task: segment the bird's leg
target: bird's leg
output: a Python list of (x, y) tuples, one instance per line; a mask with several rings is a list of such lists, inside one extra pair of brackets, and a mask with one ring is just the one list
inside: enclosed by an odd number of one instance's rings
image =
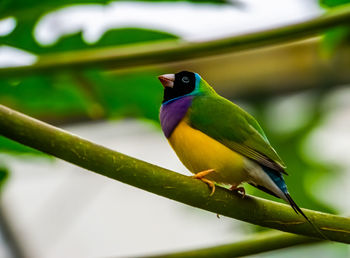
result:
[(192, 177), (196, 179), (198, 179), (206, 183), (207, 185), (208, 183), (209, 188), (211, 188), (212, 192), (211, 190), (210, 196), (212, 196), (214, 194), (215, 190), (215, 186), (214, 182), (209, 180), (205, 178), (204, 177), (210, 173), (214, 172), (216, 170), (212, 169), (207, 169), (209, 170), (202, 171), (197, 173), (193, 176)]
[(244, 198), (246, 194), (244, 187), (238, 187), (238, 185), (232, 185), (230, 189), (230, 190), (238, 193), (242, 195), (242, 198)]

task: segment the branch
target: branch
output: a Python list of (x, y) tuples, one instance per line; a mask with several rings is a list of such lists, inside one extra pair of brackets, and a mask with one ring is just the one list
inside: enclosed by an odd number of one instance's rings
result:
[[(41, 151), (105, 176), (165, 197), (196, 207), (233, 218), (266, 227), (317, 238), (321, 236), (302, 217), (294, 213), (290, 206), (246, 195), (243, 200), (239, 194), (235, 194), (228, 190), (218, 187), (214, 195), (209, 197), (209, 190), (206, 184), (200, 181), (128, 156), (111, 150), (29, 117), (8, 108), (0, 104), (0, 134), (8, 138)], [(333, 215), (304, 209), (305, 214), (316, 224), (330, 240), (346, 243), (350, 243), (350, 218)]]
[(254, 234), (244, 240), (230, 244), (221, 245), (213, 247), (206, 248), (187, 251), (174, 253), (164, 254), (152, 256), (148, 256), (148, 258), (158, 258), (162, 257), (167, 258), (187, 258), (226, 257), (231, 257), (229, 258), (246, 256), (256, 254), (263, 252), (275, 250), (298, 245), (303, 244), (308, 244), (317, 242), (321, 241), (316, 239), (297, 235), (293, 234), (274, 231), (263, 232)]
[(38, 62), (32, 65), (7, 68), (0, 69), (0, 77), (20, 76), (57, 71), (97, 67), (104, 68), (127, 68), (139, 66), (159, 64), (185, 60), (221, 54), (229, 52), (255, 48), (278, 43), (309, 37), (335, 26), (349, 23), (350, 19), (350, 3), (334, 9), (319, 17), (303, 22), (278, 28), (205, 42), (192, 43), (175, 40), (144, 44), (136, 44), (132, 46), (120, 47), (113, 47), (94, 50), (75, 51), (62, 53), (44, 55), (39, 58)]

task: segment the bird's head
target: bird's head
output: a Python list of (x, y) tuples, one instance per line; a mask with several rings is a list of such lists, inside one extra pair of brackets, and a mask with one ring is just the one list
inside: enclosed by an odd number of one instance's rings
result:
[(213, 91), (209, 85), (196, 73), (191, 72), (187, 71), (182, 71), (175, 74), (165, 74), (158, 77), (164, 88), (164, 97), (162, 103), (163, 103), (189, 95), (194, 95), (205, 91), (205, 89), (209, 89)]

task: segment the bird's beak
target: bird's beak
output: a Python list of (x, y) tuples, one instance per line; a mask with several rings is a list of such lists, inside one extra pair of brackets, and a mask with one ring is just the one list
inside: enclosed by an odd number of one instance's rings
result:
[(168, 87), (172, 88), (174, 85), (175, 78), (175, 74), (166, 74), (158, 76), (158, 78), (162, 84), (164, 88), (167, 87)]

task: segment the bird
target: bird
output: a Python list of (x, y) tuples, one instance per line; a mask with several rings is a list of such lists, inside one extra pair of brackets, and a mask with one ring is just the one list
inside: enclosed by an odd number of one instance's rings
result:
[(244, 198), (245, 191), (241, 183), (248, 183), (269, 194), (282, 199), (290, 205), (296, 213), (301, 215), (318, 231), (313, 224), (291, 197), (283, 176), (287, 174), (285, 164), (270, 143), (266, 135), (256, 119), (240, 107), (232, 102), (216, 93), (214, 89), (197, 73), (186, 71), (182, 71), (175, 74), (166, 74), (157, 76), (164, 88), (164, 93), (159, 115), (162, 131), (173, 149), (180, 160), (194, 176), (193, 177), (206, 183), (211, 189), (211, 196), (215, 191), (215, 183), (231, 186), (231, 190), (240, 192)]

